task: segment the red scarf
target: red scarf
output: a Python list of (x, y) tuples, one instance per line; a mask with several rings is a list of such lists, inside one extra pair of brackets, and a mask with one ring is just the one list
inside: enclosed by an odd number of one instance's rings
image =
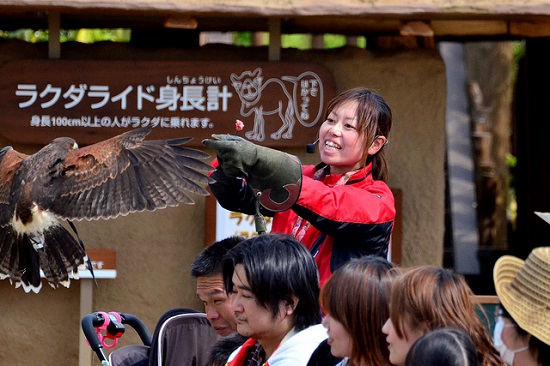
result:
[[(243, 344), (238, 352), (232, 360), (226, 363), (226, 366), (244, 366), (245, 360), (246, 362), (247, 357), (251, 350), (256, 344), (257, 340), (253, 338), (248, 338), (250, 339), (246, 340), (244, 344)], [(268, 362), (266, 362), (261, 365), (264, 366), (269, 366)]]

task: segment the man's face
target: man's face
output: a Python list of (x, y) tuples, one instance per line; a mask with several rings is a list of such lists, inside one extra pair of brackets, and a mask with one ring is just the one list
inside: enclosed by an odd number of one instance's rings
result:
[(265, 340), (282, 338), (293, 325), (289, 319), (289, 314), (286, 313), (285, 307), (283, 301), (281, 301), (280, 310), (278, 314), (274, 317), (270, 310), (258, 304), (255, 296), (252, 292), (248, 282), (244, 268), (241, 264), (237, 264), (232, 278), (233, 286), (233, 301), (232, 306), (237, 322), (237, 329), (238, 333), (246, 337), (252, 337), (257, 339), (261, 342)]
[(211, 323), (212, 328), (221, 336), (226, 336), (236, 332), (237, 326), (235, 316), (231, 306), (231, 297), (226, 294), (221, 274), (215, 275), (197, 277), (197, 287), (196, 292), (198, 297), (203, 303), (207, 317)]

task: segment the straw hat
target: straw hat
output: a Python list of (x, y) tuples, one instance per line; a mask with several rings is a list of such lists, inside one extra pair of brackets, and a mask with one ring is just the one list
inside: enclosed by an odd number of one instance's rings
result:
[(505, 255), (498, 259), (494, 267), (494, 281), (497, 294), (500, 302), (520, 327), (546, 344), (550, 345), (550, 247), (538, 247), (533, 250), (525, 261), (513, 256)]

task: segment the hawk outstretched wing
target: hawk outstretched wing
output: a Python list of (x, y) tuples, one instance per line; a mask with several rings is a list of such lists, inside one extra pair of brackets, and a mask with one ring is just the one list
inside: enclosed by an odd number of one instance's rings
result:
[(212, 168), (203, 161), (209, 155), (201, 151), (182, 146), (191, 138), (180, 138), (164, 140), (144, 140), (151, 131), (151, 127), (132, 130), (101, 142), (79, 149), (73, 139), (65, 137), (56, 139), (32, 156), (22, 154), (7, 146), (0, 151), (0, 279), (8, 278), (18, 287), (22, 285), (27, 292), (40, 290), (40, 269), (52, 286), (69, 285), (69, 279), (87, 260), (85, 251), (75, 238), (61, 225), (58, 219), (73, 220), (111, 219), (134, 212), (151, 211), (183, 203), (194, 204), (190, 193), (204, 196), (208, 194), (204, 187), (211, 181), (207, 174)]

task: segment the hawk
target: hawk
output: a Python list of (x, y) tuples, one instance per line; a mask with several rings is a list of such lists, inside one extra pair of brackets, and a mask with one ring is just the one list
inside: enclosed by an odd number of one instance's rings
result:
[(0, 150), (0, 279), (8, 279), (17, 287), (22, 286), (25, 291), (38, 293), (41, 288), (40, 270), (54, 289), (61, 285), (69, 288), (70, 278), (77, 278), (78, 268), (86, 268), (88, 260), (83, 244), (62, 226), (62, 221), (109, 219), (134, 212), (151, 211), (183, 203), (190, 204), (194, 203), (188, 192), (204, 196), (209, 194), (202, 186), (212, 182), (207, 173), (212, 170), (211, 166), (201, 160), (210, 156), (204, 152), (181, 146), (192, 138), (179, 138), (164, 140), (144, 140), (153, 128), (147, 127), (129, 131), (95, 144), (80, 148), (72, 138), (64, 137), (57, 138), (33, 155), (25, 155), (8, 146)]

